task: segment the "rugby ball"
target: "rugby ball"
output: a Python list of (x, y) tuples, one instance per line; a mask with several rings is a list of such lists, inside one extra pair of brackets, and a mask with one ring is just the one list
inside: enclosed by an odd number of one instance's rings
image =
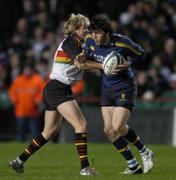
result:
[(116, 66), (123, 64), (123, 59), (121, 55), (117, 52), (116, 51), (112, 51), (112, 52), (108, 54), (105, 58), (103, 62), (103, 70), (106, 75), (111, 75), (113, 71), (118, 67)]

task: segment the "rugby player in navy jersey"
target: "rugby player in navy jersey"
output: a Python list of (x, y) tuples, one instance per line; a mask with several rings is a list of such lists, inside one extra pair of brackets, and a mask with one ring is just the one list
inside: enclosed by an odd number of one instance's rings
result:
[[(23, 173), (24, 169), (24, 164), (29, 157), (43, 146), (56, 135), (60, 126), (62, 121), (62, 117), (70, 123), (73, 127), (75, 131), (75, 145), (77, 149), (78, 153), (80, 159), (81, 167), (80, 175), (91, 176), (96, 174), (95, 169), (90, 167), (88, 158), (87, 147), (87, 124), (85, 119), (77, 103), (72, 95), (71, 85), (78, 81), (82, 78), (82, 70), (77, 68), (74, 63), (75, 56), (82, 52), (82, 43), (88, 31), (89, 22), (88, 18), (80, 14), (76, 15), (72, 14), (71, 16), (65, 24), (64, 29), (65, 38), (59, 45), (56, 51), (54, 58), (52, 70), (50, 75), (50, 79), (46, 86), (44, 90), (43, 96), (44, 102), (46, 108), (45, 113), (45, 120), (44, 129), (41, 134), (33, 139), (29, 146), (25, 149), (23, 153), (15, 159), (10, 162), (9, 167), (13, 169), (18, 173)], [(97, 69), (102, 67), (100, 63), (87, 61), (86, 64), (88, 64), (89, 68), (93, 68)], [(53, 155), (57, 157), (57, 154)]]
[(84, 54), (80, 54), (77, 58), (77, 67), (83, 67), (84, 63), (80, 60), (93, 59), (98, 62), (102, 63), (107, 55), (113, 51), (115, 51), (122, 55), (124, 59), (124, 63), (117, 68), (116, 74), (110, 75), (106, 75), (101, 69), (102, 77), (101, 104), (102, 115), (104, 120), (104, 131), (107, 136), (112, 143), (125, 159), (127, 161), (128, 167), (122, 174), (140, 174), (143, 172), (141, 167), (129, 148), (128, 147), (128, 142), (132, 143), (139, 150), (143, 163), (144, 169), (144, 173), (148, 172), (152, 169), (153, 165), (153, 152), (144, 145), (136, 134), (134, 130), (127, 125), (127, 122), (131, 115), (133, 109), (135, 105), (135, 101), (137, 92), (137, 87), (135, 78), (130, 66), (132, 66), (136, 61), (140, 61), (144, 55), (144, 51), (141, 46), (132, 41), (130, 38), (119, 34), (112, 33), (110, 21), (108, 17), (104, 15), (95, 15), (91, 21), (90, 27), (91, 35), (86, 36), (84, 47)]

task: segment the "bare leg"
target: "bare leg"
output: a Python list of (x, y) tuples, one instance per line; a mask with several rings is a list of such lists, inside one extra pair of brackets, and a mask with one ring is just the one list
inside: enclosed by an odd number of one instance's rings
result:
[(87, 123), (77, 103), (75, 100), (71, 100), (73, 101), (68, 101), (64, 103), (63, 103), (57, 107), (59, 113), (62, 114), (65, 119), (72, 125), (75, 130), (76, 134), (77, 133), (87, 132)]
[(43, 137), (47, 140), (49, 140), (53, 138), (56, 134), (58, 131), (61, 125), (62, 119), (62, 118), (61, 114), (56, 111), (46, 111), (45, 114), (45, 120), (44, 129), (42, 133)]
[(38, 136), (34, 138), (30, 144), (21, 155), (14, 160), (10, 162), (9, 167), (13, 169), (18, 173), (23, 173), (24, 168), (23, 164), (31, 155), (37, 151), (43, 146), (55, 135), (57, 131), (59, 126), (60, 126), (62, 120), (62, 116), (56, 111), (46, 111), (45, 114), (45, 123), (43, 132)]
[(122, 174), (138, 174), (142, 173), (142, 169), (141, 168), (129, 149), (128, 148), (128, 144), (125, 140), (124, 138), (120, 137), (120, 131), (123, 127), (124, 131), (126, 127), (128, 131), (128, 127), (126, 126), (128, 118), (130, 117), (130, 112), (128, 109), (121, 107), (102, 107), (102, 113), (104, 121), (105, 128), (104, 129), (106, 134), (110, 140), (116, 148), (126, 160), (129, 168)]
[(81, 175), (93, 175), (96, 173), (89, 166), (88, 156), (87, 149), (87, 124), (85, 119), (76, 101), (75, 100), (71, 100), (64, 103), (63, 103), (57, 107), (58, 110), (68, 122), (72, 125), (75, 130), (75, 145), (77, 149), (79, 156), (81, 164), (81, 168), (82, 170), (80, 172)]

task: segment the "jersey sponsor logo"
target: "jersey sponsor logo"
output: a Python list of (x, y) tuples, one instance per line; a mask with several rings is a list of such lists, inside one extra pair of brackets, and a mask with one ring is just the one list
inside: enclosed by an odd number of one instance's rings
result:
[(99, 62), (103, 63), (103, 62), (105, 58), (103, 55), (101, 55), (93, 54), (93, 55), (97, 62)]

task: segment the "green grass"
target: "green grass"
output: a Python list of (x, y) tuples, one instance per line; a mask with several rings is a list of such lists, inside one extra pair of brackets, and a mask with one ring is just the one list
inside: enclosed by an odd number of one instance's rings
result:
[[(156, 145), (148, 146), (155, 152), (155, 166), (149, 174), (141, 175), (134, 175), (128, 176), (120, 175), (118, 174), (126, 168), (126, 163), (112, 145), (108, 144), (89, 144), (89, 153), (90, 161), (100, 174), (99, 176), (89, 177), (81, 177), (79, 174), (79, 160), (76, 152), (76, 148), (71, 144), (54, 144), (50, 143), (44, 147), (29, 159), (25, 166), (25, 172), (22, 176), (17, 174), (12, 170), (7, 167), (9, 162), (23, 151), (27, 144), (21, 144), (14, 142), (10, 143), (0, 143), (0, 180), (80, 180), (84, 179), (105, 180), (165, 180), (172, 180), (176, 179), (176, 148), (169, 146), (160, 145)], [(136, 156), (139, 161), (141, 162), (140, 158), (136, 149), (132, 147), (132, 150)]]

